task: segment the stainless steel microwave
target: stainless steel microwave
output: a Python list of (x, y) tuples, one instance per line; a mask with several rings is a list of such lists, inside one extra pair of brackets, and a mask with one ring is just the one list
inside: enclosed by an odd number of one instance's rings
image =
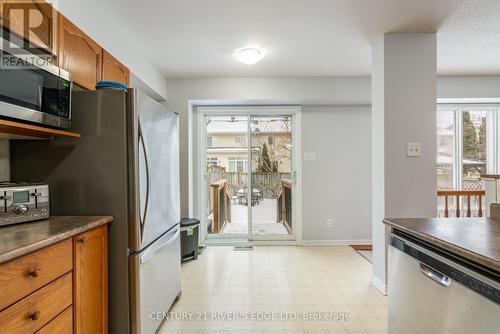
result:
[(64, 70), (52, 64), (45, 58), (40, 57), (34, 54), (13, 52), (12, 43), (4, 38), (0, 38), (1, 61), (0, 66), (0, 116), (5, 116), (11, 118), (37, 123), (60, 128), (71, 128), (71, 98), (72, 84), (70, 74)]

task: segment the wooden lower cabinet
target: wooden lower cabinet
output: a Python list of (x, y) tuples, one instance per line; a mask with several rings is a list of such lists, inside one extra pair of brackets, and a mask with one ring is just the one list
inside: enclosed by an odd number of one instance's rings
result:
[(108, 334), (108, 272), (107, 225), (103, 225), (75, 236), (14, 259), (0, 265), (0, 333), (18, 334), (68, 334), (72, 333), (85, 334)]
[(30, 333), (34, 333), (48, 323), (60, 313), (72, 304), (72, 273), (70, 272), (61, 277), (19, 301), (10, 307), (0, 313), (0, 333), (21, 334)]
[(67, 334), (73, 332), (73, 307), (71, 306), (60, 314), (49, 323), (40, 330), (35, 333), (38, 334)]
[(74, 239), (74, 295), (75, 299), (74, 308), (75, 334), (107, 333), (107, 312), (108, 308), (107, 301), (108, 292), (107, 271), (107, 226), (103, 226), (78, 235)]

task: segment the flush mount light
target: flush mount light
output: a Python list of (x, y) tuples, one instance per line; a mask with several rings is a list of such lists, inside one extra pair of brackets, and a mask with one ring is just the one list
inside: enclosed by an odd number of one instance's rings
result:
[(245, 48), (238, 50), (235, 55), (236, 59), (237, 59), (241, 62), (247, 65), (251, 65), (255, 64), (260, 61), (264, 57), (264, 53), (262, 49), (254, 48)]

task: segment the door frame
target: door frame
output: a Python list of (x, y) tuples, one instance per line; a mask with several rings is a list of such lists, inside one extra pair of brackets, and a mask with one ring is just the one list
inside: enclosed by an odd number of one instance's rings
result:
[[(193, 109), (196, 122), (195, 127), (197, 135), (193, 142), (194, 146), (193, 154), (194, 162), (194, 176), (197, 184), (197, 194), (192, 194), (192, 199), (200, 218), (201, 223), (200, 240), (210, 244), (266, 244), (270, 245), (279, 244), (300, 244), (302, 240), (302, 170), (301, 161), (302, 153), (301, 142), (301, 115), (302, 107), (297, 105), (198, 105)], [(250, 233), (243, 235), (212, 235), (208, 237), (206, 230), (207, 223), (204, 211), (208, 200), (207, 195), (202, 186), (206, 181), (205, 163), (206, 159), (206, 151), (204, 143), (206, 142), (206, 127), (203, 120), (206, 116), (230, 116), (228, 115), (243, 116), (282, 116), (288, 115), (292, 116), (292, 156), (292, 173), (295, 172), (296, 180), (293, 190), (292, 203), (293, 235), (267, 235), (250, 237)], [(251, 133), (247, 131), (247, 141), (250, 152), (251, 149), (250, 140)], [(250, 205), (248, 218), (250, 229), (251, 211)], [(251, 172), (249, 178), (249, 185), (251, 181)]]

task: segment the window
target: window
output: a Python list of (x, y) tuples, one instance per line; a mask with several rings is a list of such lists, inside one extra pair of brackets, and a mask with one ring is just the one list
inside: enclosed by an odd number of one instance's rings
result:
[(455, 127), (455, 119), (454, 121), (455, 113), (451, 110), (440, 110), (437, 114), (437, 189), (441, 190), (454, 189), (455, 185)]
[(461, 113), (462, 119), (462, 188), (468, 190), (477, 190), (482, 188), (480, 175), (486, 172), (487, 161), (486, 152), (486, 135), (487, 111), (479, 110), (472, 111), (466, 110)]
[(272, 136), (268, 136), (268, 143), (269, 145), (273, 145), (274, 143), (274, 137)]
[(437, 116), (437, 186), (439, 190), (451, 189), (478, 190), (483, 188), (480, 175), (487, 172), (496, 173), (500, 170), (498, 162), (500, 155), (498, 151), (499, 144), (498, 127), (500, 115), (500, 107), (483, 107), (475, 105), (465, 105), (456, 108), (438, 107)]
[(217, 166), (218, 164), (218, 158), (216, 157), (207, 157), (207, 167), (213, 166)]
[(247, 173), (248, 169), (247, 157), (229, 157), (229, 172), (242, 172)]
[(208, 136), (206, 139), (206, 146), (208, 147), (212, 147), (216, 146), (217, 142), (216, 138), (211, 136)]
[(240, 146), (246, 146), (247, 144), (247, 137), (245, 136), (236, 136), (235, 139), (235, 145)]

